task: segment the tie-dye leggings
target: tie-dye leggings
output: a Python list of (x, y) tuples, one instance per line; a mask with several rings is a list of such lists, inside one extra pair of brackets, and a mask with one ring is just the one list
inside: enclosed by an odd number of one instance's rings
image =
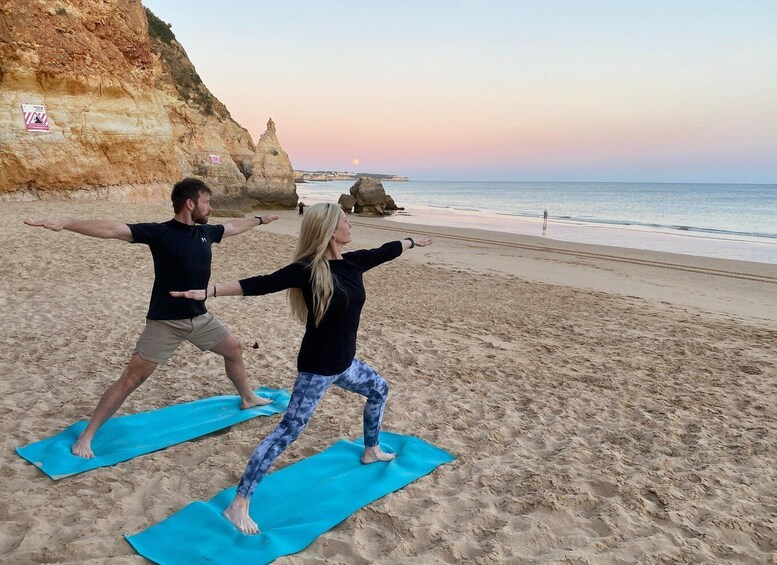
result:
[(237, 493), (245, 498), (250, 499), (256, 487), (265, 475), (273, 463), (290, 444), (297, 439), (307, 425), (321, 399), (330, 385), (334, 384), (340, 387), (367, 397), (363, 415), (364, 443), (367, 448), (379, 445), (379, 433), (388, 395), (389, 385), (376, 371), (360, 360), (354, 359), (350, 367), (340, 374), (329, 376), (300, 372), (295, 382), (288, 407), (281, 421), (274, 431), (261, 442), (253, 452), (238, 486)]

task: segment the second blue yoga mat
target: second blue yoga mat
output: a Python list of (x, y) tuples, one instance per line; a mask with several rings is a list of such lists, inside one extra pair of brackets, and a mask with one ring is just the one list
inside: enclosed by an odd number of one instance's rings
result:
[(109, 466), (217, 431), (258, 416), (280, 413), (286, 409), (290, 396), (287, 391), (264, 388), (255, 391), (260, 395), (272, 399), (273, 403), (245, 410), (240, 410), (240, 398), (236, 396), (218, 396), (170, 406), (156, 410), (126, 415), (109, 419), (100, 429), (91, 444), (96, 457), (89, 459), (74, 456), (69, 450), (87, 424), (86, 420), (75, 423), (55, 436), (16, 449), (17, 453), (55, 480), (101, 467)]
[(454, 457), (445, 451), (414, 437), (381, 432), (382, 450), (397, 453), (398, 457), (391, 462), (362, 465), (359, 460), (364, 448), (362, 441), (340, 441), (324, 451), (266, 476), (254, 492), (250, 515), (263, 531), (256, 535), (243, 535), (221, 515), (235, 495), (235, 486), (224, 490), (207, 502), (193, 502), (169, 518), (127, 539), (137, 552), (153, 562), (161, 564), (184, 563), (255, 564), (268, 563), (280, 556), (296, 553), (309, 545), (320, 535), (344, 520), (360, 508), (430, 473), (441, 464), (453, 461)]

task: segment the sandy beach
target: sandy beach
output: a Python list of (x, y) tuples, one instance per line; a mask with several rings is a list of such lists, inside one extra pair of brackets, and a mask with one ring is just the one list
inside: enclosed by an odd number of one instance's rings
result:
[[(416, 234), (433, 234), (435, 245), (414, 251), (364, 276), (369, 297), (362, 317), (358, 355), (385, 375), (392, 388), (384, 425), (385, 430), (416, 435), (456, 455), (456, 461), (363, 509), (283, 563), (777, 563), (777, 266), (554, 241), (546, 238), (424, 226), (353, 217), (353, 250)], [(164, 221), (173, 216), (169, 206), (82, 201), (6, 203), (3, 208), (0, 302), (3, 311), (0, 391), (3, 452), (0, 493), (0, 561), (11, 563), (145, 563), (123, 538), (159, 522), (194, 500), (203, 500), (236, 483), (253, 448), (278, 423), (279, 416), (251, 420), (225, 431), (110, 467), (54, 482), (14, 453), (14, 448), (49, 436), (90, 414), (103, 390), (118, 377), (143, 326), (154, 270), (148, 247), (26, 227), (24, 218), (105, 218), (123, 222)], [(291, 388), (303, 328), (291, 320), (284, 293), (260, 298), (222, 298), (207, 303), (241, 340), (252, 385)], [(232, 391), (219, 358), (186, 344), (121, 407), (122, 415)], [(213, 283), (274, 271), (291, 260), (300, 221), (295, 212), (283, 212), (281, 220), (214, 246)], [(334, 388), (326, 395), (307, 430), (280, 459), (276, 470), (320, 451), (338, 440), (361, 437), (362, 399)]]

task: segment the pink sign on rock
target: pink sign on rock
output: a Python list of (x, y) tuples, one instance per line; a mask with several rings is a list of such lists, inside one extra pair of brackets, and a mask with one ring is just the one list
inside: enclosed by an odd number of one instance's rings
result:
[(212, 154), (210, 156), (209, 154), (210, 161), (211, 163), (216, 164), (221, 164), (222, 160), (220, 155), (216, 155)]
[(45, 106), (43, 105), (21, 104), (27, 131), (48, 132), (49, 128)]

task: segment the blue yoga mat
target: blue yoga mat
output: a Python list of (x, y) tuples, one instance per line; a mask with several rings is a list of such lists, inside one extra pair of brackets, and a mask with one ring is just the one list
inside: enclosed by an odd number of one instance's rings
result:
[(254, 492), (250, 515), (262, 531), (256, 535), (243, 535), (221, 514), (234, 498), (236, 487), (226, 489), (207, 502), (193, 502), (165, 520), (137, 534), (126, 538), (139, 554), (156, 563), (218, 563), (223, 564), (268, 563), (278, 557), (298, 552), (309, 545), (320, 535), (344, 520), (357, 510), (431, 472), (440, 465), (455, 460), (449, 453), (414, 437), (381, 432), (381, 447), (385, 451), (398, 453), (398, 457), (391, 462), (362, 465), (359, 459), (363, 452), (363, 441), (340, 441), (322, 452), (266, 476)]
[(109, 466), (217, 431), (258, 416), (280, 413), (286, 409), (290, 396), (287, 391), (264, 388), (257, 389), (257, 394), (273, 399), (273, 403), (241, 411), (239, 396), (219, 396), (173, 405), (156, 410), (111, 418), (100, 428), (91, 444), (95, 457), (90, 459), (74, 456), (69, 450), (87, 424), (86, 420), (77, 422), (53, 437), (16, 449), (17, 453), (55, 480), (101, 467)]

